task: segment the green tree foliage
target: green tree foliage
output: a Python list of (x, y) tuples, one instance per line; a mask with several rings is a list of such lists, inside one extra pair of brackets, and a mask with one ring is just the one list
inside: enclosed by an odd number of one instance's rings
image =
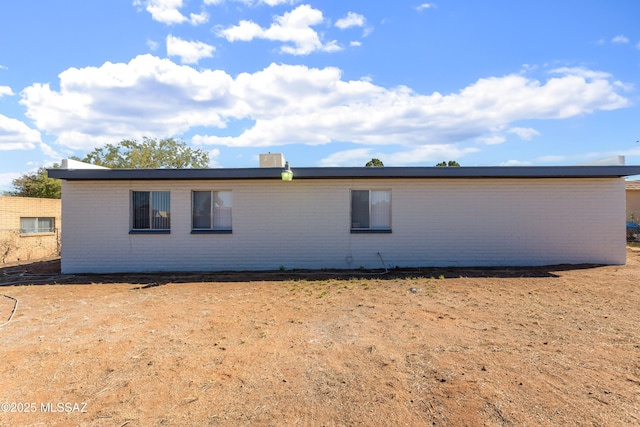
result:
[(384, 167), (384, 165), (382, 161), (376, 158), (372, 158), (371, 160), (366, 163), (365, 167)]
[[(209, 164), (209, 157), (207, 153), (199, 149), (193, 149), (187, 146), (185, 142), (176, 140), (172, 138), (158, 140), (145, 137), (141, 143), (133, 140), (124, 140), (116, 145), (111, 144), (95, 149), (83, 158), (71, 157), (75, 160), (111, 168), (206, 168)], [(12, 182), (13, 190), (5, 193), (6, 195), (27, 197), (50, 198), (61, 198), (61, 182), (57, 179), (49, 178), (46, 167), (41, 167), (36, 172), (24, 174)], [(56, 163), (55, 167), (60, 167)]]
[(144, 137), (142, 143), (134, 140), (124, 140), (116, 145), (110, 144), (95, 149), (84, 157), (81, 161), (101, 166), (112, 168), (206, 168), (209, 164), (209, 156), (205, 151), (188, 147), (185, 142), (170, 138), (158, 140)]
[(451, 161), (451, 160), (447, 162), (444, 161), (437, 164), (436, 163), (436, 167), (460, 167), (460, 164), (456, 161)]
[[(61, 195), (61, 183), (59, 179), (49, 178), (46, 167), (40, 167), (36, 172), (24, 174), (12, 181), (13, 190), (5, 193), (7, 195), (24, 197), (47, 198), (60, 199)], [(54, 167), (58, 167), (57, 163)]]

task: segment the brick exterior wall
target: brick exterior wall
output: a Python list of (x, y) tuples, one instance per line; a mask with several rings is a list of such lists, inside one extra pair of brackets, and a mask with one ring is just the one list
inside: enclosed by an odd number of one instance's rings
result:
[(626, 203), (627, 221), (632, 221), (636, 223), (640, 223), (640, 181), (626, 181)]
[[(621, 178), (542, 179), (405, 179), (297, 180), (290, 182), (274, 181), (63, 181), (62, 272), (206, 271), (311, 268), (365, 268), (433, 266), (520, 266), (591, 263), (622, 264), (626, 262), (625, 227), (625, 183)], [(350, 234), (350, 189), (390, 190), (392, 201), (392, 234)], [(191, 190), (230, 190), (233, 194), (233, 234), (191, 234)], [(171, 191), (171, 234), (130, 234), (130, 198), (133, 191)]]
[[(0, 265), (9, 263), (33, 261), (56, 256), (60, 254), (61, 204), (61, 199), (49, 199), (0, 196)], [(54, 218), (55, 231), (51, 233), (29, 234), (20, 234), (20, 219), (24, 217), (50, 217)]]

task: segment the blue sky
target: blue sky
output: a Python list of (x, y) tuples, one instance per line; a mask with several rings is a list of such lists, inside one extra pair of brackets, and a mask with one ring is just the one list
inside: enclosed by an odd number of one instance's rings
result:
[(640, 164), (640, 2), (625, 0), (555, 0), (521, 1), (505, 0), (377, 1), (373, 0), (317, 1), (275, 0), (34, 0), (5, 2), (0, 7), (0, 191), (9, 189), (12, 178), (72, 155), (82, 156), (96, 147), (129, 139), (176, 137), (210, 153), (211, 167), (256, 167), (260, 152), (282, 152), (294, 166), (362, 166), (374, 156), (389, 166), (431, 166), (443, 160), (456, 160), (464, 166), (507, 165), (572, 165), (624, 154), (628, 164)]

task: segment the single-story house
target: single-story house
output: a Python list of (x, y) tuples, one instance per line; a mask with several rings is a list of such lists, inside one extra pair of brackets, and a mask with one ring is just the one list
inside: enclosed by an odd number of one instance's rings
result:
[(627, 221), (637, 223), (635, 224), (640, 224), (640, 181), (633, 180), (629, 180), (625, 182), (626, 196), (626, 203)]
[(60, 253), (61, 201), (57, 199), (38, 198), (9, 196), (0, 196), (0, 265), (8, 263), (22, 262), (29, 262), (56, 256)]
[(640, 238), (640, 181), (634, 180), (628, 180), (625, 182), (626, 204), (627, 237), (627, 241), (632, 241), (637, 242)]
[(640, 174), (640, 166), (420, 167), (293, 167), (291, 176), (280, 167), (213, 169), (82, 169), (80, 165), (63, 162), (63, 169), (49, 169), (50, 177), (62, 179), (62, 273), (78, 273), (310, 269), (343, 269), (442, 266), (532, 266), (581, 263), (622, 264), (626, 263), (625, 199), (625, 177)]

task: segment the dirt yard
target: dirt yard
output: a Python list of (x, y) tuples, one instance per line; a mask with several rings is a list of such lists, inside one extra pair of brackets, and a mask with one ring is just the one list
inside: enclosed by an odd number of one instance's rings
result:
[(0, 324), (12, 320), (0, 328), (0, 426), (272, 426), (288, 425), (339, 426), (423, 425), (446, 426), (622, 426), (640, 424), (640, 253), (629, 247), (627, 266), (564, 266), (530, 269), (471, 269), (374, 272), (271, 272), (250, 274), (58, 276), (58, 262), (0, 268)]

